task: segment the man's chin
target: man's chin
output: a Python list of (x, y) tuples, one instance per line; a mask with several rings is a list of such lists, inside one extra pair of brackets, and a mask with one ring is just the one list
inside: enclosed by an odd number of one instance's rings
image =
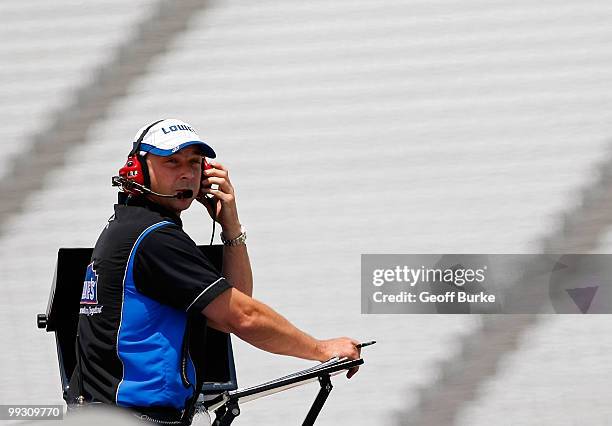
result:
[(191, 205), (195, 198), (191, 197), (192, 198), (177, 199), (173, 199), (172, 203), (176, 208), (177, 210), (182, 211), (188, 209)]
[(149, 196), (152, 201), (160, 205), (165, 207), (167, 209), (172, 211), (178, 215), (183, 211), (189, 208), (194, 200), (194, 197), (181, 199), (175, 198), (164, 198), (156, 196)]
[(195, 197), (190, 197), (192, 198), (184, 198), (180, 200), (176, 200), (178, 204), (179, 203), (181, 210), (181, 211), (186, 210), (190, 207), (191, 207), (191, 202), (192, 204), (195, 199)]

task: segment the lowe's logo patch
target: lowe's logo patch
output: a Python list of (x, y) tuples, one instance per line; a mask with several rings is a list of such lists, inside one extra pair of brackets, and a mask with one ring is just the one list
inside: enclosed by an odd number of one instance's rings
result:
[(172, 125), (167, 128), (163, 127), (160, 129), (162, 130), (164, 134), (169, 134), (169, 133), (182, 130), (185, 131), (196, 132), (190, 126), (186, 125)]
[(98, 276), (93, 266), (93, 262), (88, 265), (83, 286), (81, 301), (80, 304), (98, 304), (97, 292)]

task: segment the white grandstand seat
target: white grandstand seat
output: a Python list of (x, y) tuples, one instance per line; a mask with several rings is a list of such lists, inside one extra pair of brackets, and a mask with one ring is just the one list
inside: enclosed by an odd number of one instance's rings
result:
[(4, 118), (0, 133), (3, 148), (0, 157), (0, 178), (10, 170), (11, 158), (28, 152), (35, 136), (51, 125), (57, 113), (73, 103), (76, 90), (91, 81), (99, 67), (108, 63), (120, 44), (129, 39), (136, 25), (147, 16), (156, 0), (137, 0), (130, 3), (129, 7), (119, 0), (108, 0), (96, 2), (61, 0), (51, 2), (35, 0), (25, 2), (16, 0), (3, 0), (0, 5), (0, 15), (4, 19), (0, 29), (0, 38), (3, 42), (0, 48), (0, 105)]
[[(612, 6), (598, 1), (516, 2), (445, 1), (413, 3), (315, 0), (310, 2), (264, 1), (253, 3), (234, 1), (212, 3), (134, 85), (126, 98), (117, 101), (106, 119), (95, 124), (87, 140), (68, 154), (67, 168), (52, 173), (44, 190), (29, 198), (25, 214), (12, 220), (10, 230), (0, 238), (2, 296), (6, 303), (1, 321), (2, 338), (14, 341), (15, 351), (1, 355), (0, 375), (13, 378), (15, 369), (28, 367), (28, 373), (0, 391), (3, 400), (16, 393), (32, 403), (60, 400), (51, 341), (33, 327), (33, 314), (44, 309), (58, 246), (90, 246), (112, 212), (115, 191), (110, 187), (110, 176), (121, 166), (135, 131), (144, 124), (163, 117), (179, 117), (194, 125), (219, 153), (219, 160), (231, 168), (242, 220), (249, 230), (249, 244), (255, 277), (255, 295), (316, 336), (330, 337), (340, 333), (380, 343), (363, 351), (367, 365), (348, 385), (339, 381), (320, 418), (320, 424), (392, 424), (393, 414), (406, 415), (415, 404), (419, 389), (436, 384), (439, 362), (455, 357), (462, 336), (477, 330), (481, 319), (475, 316), (360, 316), (360, 253), (523, 253), (541, 250), (540, 239), (559, 230), (561, 213), (577, 203), (581, 189), (596, 180), (595, 167), (607, 148), (607, 138), (612, 134), (609, 41)], [(572, 337), (561, 334), (562, 320), (555, 318), (541, 326), (545, 331), (558, 321), (554, 343), (532, 329), (533, 344), (554, 352), (566, 361), (552, 364), (541, 353), (519, 354), (510, 370), (494, 380), (492, 396), (481, 395), (481, 409), (462, 412), (463, 424), (485, 424), (518, 406), (500, 403), (503, 398), (530, 405), (529, 393), (512, 374), (533, 363), (525, 372), (544, 381), (554, 377), (558, 386), (574, 384), (581, 364), (572, 364)], [(237, 424), (293, 424), (300, 421), (317, 388), (311, 393), (294, 391), (245, 405)], [(302, 361), (276, 357), (236, 343), (239, 385), (254, 384), (305, 365)], [(185, 214), (185, 228), (201, 243), (209, 240), (210, 222), (199, 207)], [(557, 425), (571, 407), (551, 402), (547, 418)], [(580, 339), (602, 339), (607, 319), (589, 318), (598, 327)], [(529, 424), (530, 416), (516, 414), (516, 424)], [(37, 114), (35, 124), (44, 122), (46, 109)], [(576, 369), (564, 377), (559, 369)], [(60, 75), (61, 66), (48, 65)]]

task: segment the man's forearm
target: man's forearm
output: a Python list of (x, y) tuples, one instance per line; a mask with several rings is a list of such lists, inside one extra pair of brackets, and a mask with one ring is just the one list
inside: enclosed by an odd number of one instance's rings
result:
[[(347, 357), (351, 359), (359, 358), (358, 341), (346, 337), (324, 340), (318, 340), (300, 330), (271, 308), (264, 304), (244, 294), (235, 288), (229, 288), (218, 296), (202, 310), (202, 314), (208, 318), (209, 326), (228, 333), (233, 333), (245, 341), (263, 350), (278, 354), (293, 356), (305, 359), (324, 361), (334, 356)], [(355, 370), (349, 375), (354, 374)]]
[(246, 245), (240, 245), (238, 246), (224, 246), (223, 251), (223, 266), (222, 275), (230, 282), (232, 286), (248, 296), (252, 296), (253, 286), (253, 280), (251, 266)]
[[(247, 246), (243, 244), (235, 246), (224, 246), (223, 251), (223, 258), (222, 275), (231, 283), (233, 287), (252, 297), (253, 283), (252, 271), (250, 261), (248, 254)], [(240, 226), (238, 223), (236, 226), (224, 228), (223, 233), (228, 238), (234, 238), (240, 234)]]
[(232, 331), (239, 337), (249, 343), (263, 350), (278, 354), (299, 357), (299, 358), (322, 361), (328, 358), (318, 340), (300, 330), (271, 308), (260, 302), (254, 301), (255, 305), (247, 317), (247, 321)]

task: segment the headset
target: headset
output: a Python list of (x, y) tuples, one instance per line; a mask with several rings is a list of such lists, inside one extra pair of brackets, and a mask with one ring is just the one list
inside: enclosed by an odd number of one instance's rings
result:
[[(174, 198), (181, 199), (190, 198), (194, 195), (192, 190), (181, 191), (174, 194), (164, 194), (158, 193), (150, 189), (150, 178), (148, 168), (145, 157), (140, 154), (140, 148), (142, 141), (151, 128), (162, 121), (163, 119), (151, 124), (145, 128), (134, 143), (124, 166), (120, 168), (118, 176), (112, 176), (112, 186), (118, 186), (124, 192), (131, 196), (149, 194), (165, 198)], [(216, 202), (211, 194), (206, 194), (204, 197), (205, 201), (209, 204), (213, 213), (213, 224), (211, 240), (210, 244), (212, 245), (214, 236), (216, 219)], [(212, 168), (203, 155), (202, 162), (202, 179), (204, 176), (204, 171)]]
[[(145, 128), (141, 133), (137, 140), (133, 143), (133, 147), (128, 156), (126, 163), (119, 171), (119, 176), (112, 176), (112, 185), (121, 187), (121, 190), (131, 195), (136, 195), (149, 194), (165, 198), (175, 198), (180, 199), (191, 198), (194, 192), (190, 190), (181, 191), (175, 194), (163, 194), (150, 190), (150, 178), (148, 168), (145, 157), (140, 154), (140, 148), (142, 141), (151, 128), (164, 120), (158, 120)], [(204, 158), (203, 163), (202, 172), (211, 167)]]

